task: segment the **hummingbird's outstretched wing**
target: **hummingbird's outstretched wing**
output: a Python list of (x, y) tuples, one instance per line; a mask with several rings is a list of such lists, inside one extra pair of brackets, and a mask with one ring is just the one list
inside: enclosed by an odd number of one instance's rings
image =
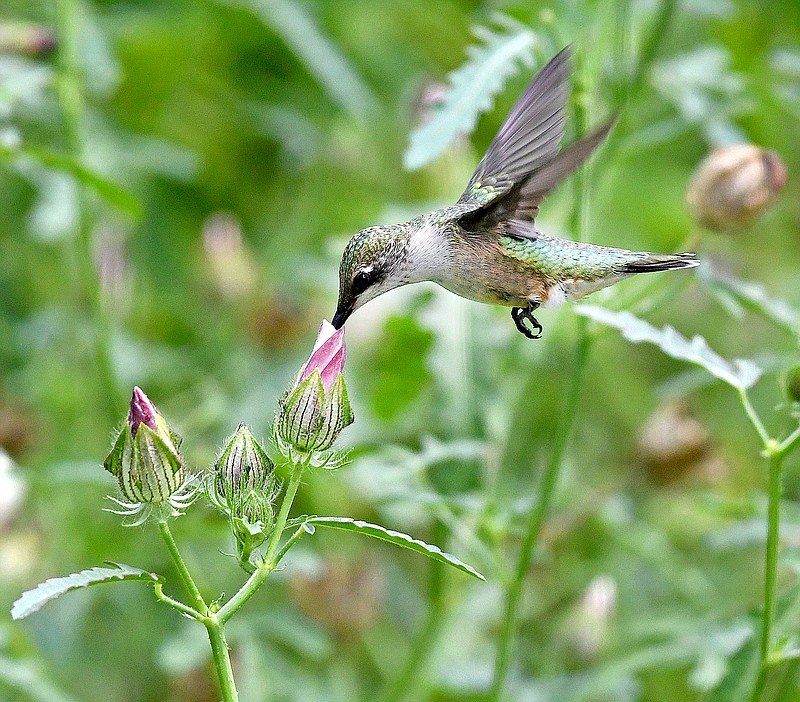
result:
[(566, 105), (569, 91), (570, 62), (572, 54), (571, 46), (567, 46), (548, 62), (532, 80), (507, 117), (478, 166), (459, 202), (486, 205), (507, 193), (521, 180), (552, 160), (558, 152), (564, 129)]
[(569, 91), (569, 65), (572, 52), (569, 46), (560, 52), (536, 75), (514, 107), (491, 144), (458, 203), (475, 206), (460, 218), (459, 224), (467, 230), (497, 233), (525, 239), (535, 239), (537, 235), (533, 222), (538, 213), (538, 207), (545, 195), (571, 172), (581, 165), (608, 135), (614, 120), (559, 153), (565, 118), (567, 96)]

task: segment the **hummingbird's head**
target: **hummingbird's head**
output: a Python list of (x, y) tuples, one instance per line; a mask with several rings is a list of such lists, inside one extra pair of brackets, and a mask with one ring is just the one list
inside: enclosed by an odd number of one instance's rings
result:
[(398, 225), (370, 227), (359, 232), (351, 238), (344, 251), (339, 269), (339, 293), (337, 309), (332, 321), (333, 326), (339, 329), (356, 309), (379, 295), (406, 283), (403, 273), (407, 250), (407, 243)]

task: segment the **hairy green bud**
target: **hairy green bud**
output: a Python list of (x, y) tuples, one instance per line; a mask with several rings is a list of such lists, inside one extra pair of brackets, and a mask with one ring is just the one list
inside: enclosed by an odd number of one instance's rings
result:
[(166, 422), (143, 391), (135, 386), (127, 421), (104, 462), (104, 468), (116, 477), (124, 501), (115, 500), (123, 509), (120, 514), (142, 516), (135, 523), (142, 523), (155, 507), (159, 517), (179, 515), (183, 509), (191, 503), (193, 491), (189, 489), (187, 476), (179, 449), (181, 438), (170, 429)]
[(207, 494), (212, 503), (227, 515), (236, 544), (240, 562), (244, 565), (248, 565), (251, 551), (262, 544), (274, 525), (274, 505), (278, 484), (274, 471), (274, 465), (248, 427), (243, 422), (227, 441), (215, 463), (207, 484)]
[(340, 432), (354, 420), (349, 401), (343, 373), (345, 358), (344, 329), (336, 330), (327, 322), (323, 322), (315, 347), (309, 359), (301, 370), (291, 389), (286, 392), (280, 401), (275, 427), (275, 431), (280, 447), (285, 453), (291, 448), (307, 454), (329, 450)]

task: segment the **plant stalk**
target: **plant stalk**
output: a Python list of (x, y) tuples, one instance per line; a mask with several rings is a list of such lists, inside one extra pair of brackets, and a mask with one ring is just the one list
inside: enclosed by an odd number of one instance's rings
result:
[[(511, 664), (521, 597), (525, 580), (542, 527), (548, 513), (562, 467), (564, 454), (577, 411), (584, 371), (586, 366), (590, 342), (586, 318), (580, 317), (577, 321), (577, 337), (575, 361), (563, 409), (556, 428), (550, 458), (542, 476), (538, 500), (531, 513), (512, 579), (507, 589), (504, 614), (499, 637), (493, 679), (489, 699), (498, 702), (502, 699)], [(575, 199), (569, 220), (569, 225), (578, 241), (585, 241), (587, 233), (588, 189), (588, 172), (585, 166), (575, 176)], [(584, 92), (588, 94), (588, 84), (582, 83), (577, 88), (572, 112), (578, 137), (586, 132), (588, 119)]]
[(779, 548), (780, 506), (782, 486), (782, 467), (785, 454), (771, 441), (765, 449), (767, 455), (769, 472), (768, 485), (768, 528), (765, 561), (763, 614), (759, 655), (759, 671), (751, 698), (752, 702), (758, 702), (762, 695), (771, 664), (772, 633), (777, 599), (777, 581)]
[(525, 536), (519, 554), (513, 578), (508, 589), (495, 666), (493, 682), (489, 699), (495, 702), (501, 701), (510, 668), (520, 601), (525, 579), (542, 526), (547, 515), (562, 467), (564, 454), (577, 411), (582, 381), (588, 355), (590, 340), (584, 318), (578, 318), (579, 335), (573, 372), (564, 407), (556, 429), (551, 456), (542, 477), (538, 500), (532, 511)]
[(293, 463), (290, 478), (264, 559), (238, 592), (220, 609), (217, 615), (218, 621), (223, 624), (251, 598), (274, 569), (277, 563), (275, 558), (288, 517), (299, 486), (305, 463)]
[[(399, 674), (388, 686), (380, 698), (380, 702), (400, 702), (408, 697), (423, 681), (425, 670), (429, 663), (432, 651), (438, 639), (445, 621), (446, 609), (446, 575), (443, 563), (431, 561), (428, 584), (428, 595), (429, 609), (423, 626), (416, 638)], [(446, 535), (445, 524), (438, 519), (434, 526), (433, 543), (442, 543)]]
[(194, 603), (196, 610), (202, 615), (208, 614), (208, 608), (185, 563), (182, 557), (166, 520), (161, 520), (159, 523), (159, 529), (185, 587)]
[(216, 615), (212, 614), (204, 621), (212, 650), (213, 659), (218, 679), (223, 702), (238, 702), (238, 694), (235, 684), (231, 662), (223, 624)]
[[(118, 400), (122, 400), (112, 363), (111, 352), (111, 322), (103, 300), (103, 293), (93, 259), (89, 218), (88, 214), (89, 206), (84, 186), (76, 180), (77, 199), (76, 206), (76, 237), (68, 251), (69, 267), (73, 270), (76, 308), (80, 310), (85, 296), (88, 300), (94, 324), (92, 349), (100, 386), (99, 391), (111, 417), (116, 417), (118, 409)], [(58, 58), (57, 95), (64, 123), (70, 155), (78, 162), (82, 162), (85, 142), (83, 97), (80, 83), (79, 42), (82, 30), (78, 0), (56, 0), (56, 19), (59, 42)]]

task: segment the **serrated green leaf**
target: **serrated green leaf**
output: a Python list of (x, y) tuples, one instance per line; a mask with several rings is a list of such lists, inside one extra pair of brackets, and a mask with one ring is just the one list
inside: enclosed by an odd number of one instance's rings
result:
[(673, 358), (697, 364), (716, 377), (724, 381), (740, 391), (745, 390), (755, 384), (763, 372), (756, 364), (748, 360), (736, 359), (732, 362), (725, 359), (712, 350), (704, 338), (698, 335), (689, 340), (684, 337), (672, 327), (668, 325), (659, 329), (627, 311), (618, 312), (591, 305), (580, 305), (575, 308), (578, 314), (620, 330), (625, 338), (634, 343), (648, 342), (657, 345), (668, 355)]
[(122, 187), (87, 168), (70, 156), (34, 146), (16, 147), (12, 148), (7, 146), (0, 145), (0, 160), (13, 160), (19, 158), (29, 158), (48, 168), (68, 173), (85, 186), (92, 189), (111, 204), (134, 217), (138, 217), (141, 213), (140, 203)]
[(344, 517), (310, 517), (305, 521), (315, 525), (352, 531), (386, 541), (411, 550), (452, 566), (485, 582), (485, 577), (475, 569), (451, 554), (443, 551), (438, 547), (413, 538), (407, 534), (389, 529), (379, 525)]
[(724, 275), (707, 266), (702, 266), (699, 271), (698, 278), (711, 292), (718, 296), (725, 307), (734, 313), (742, 314), (744, 308), (755, 312), (784, 328), (794, 335), (800, 335), (800, 311), (794, 308), (784, 300), (771, 296), (763, 285), (755, 282), (741, 280), (732, 276)]
[(416, 170), (434, 160), (461, 134), (468, 134), (473, 130), (479, 115), (491, 108), (494, 96), (503, 88), (508, 79), (516, 73), (521, 62), (530, 67), (532, 63), (532, 50), (537, 42), (537, 35), (527, 27), (499, 13), (494, 17), (500, 31), (493, 31), (485, 27), (477, 27), (472, 31), (484, 44), (469, 46), (467, 61), (449, 75), (450, 84), (441, 106), (429, 120), (415, 129), (411, 135), (409, 146), (404, 155), (404, 167), (409, 170)]
[(153, 582), (161, 582), (162, 578), (157, 574), (122, 564), (115, 564), (111, 567), (97, 567), (89, 569), (63, 577), (49, 579), (23, 594), (14, 602), (11, 612), (13, 619), (21, 619), (37, 611), (46, 603), (59, 597), (69, 591), (97, 584), (111, 582), (116, 580), (120, 581), (135, 580)]

